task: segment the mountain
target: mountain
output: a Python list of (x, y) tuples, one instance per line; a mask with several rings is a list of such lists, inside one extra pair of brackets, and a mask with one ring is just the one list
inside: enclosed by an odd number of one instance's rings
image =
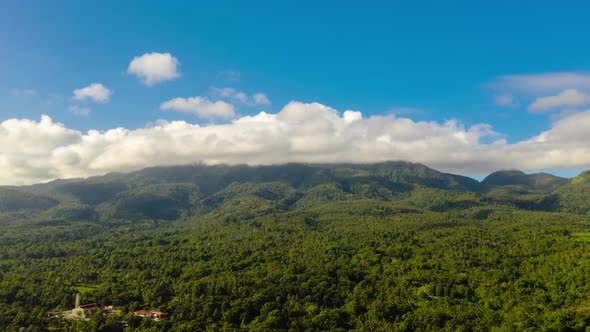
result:
[(99, 182), (84, 181), (78, 182), (66, 183), (62, 185), (58, 185), (53, 191), (57, 193), (66, 195), (79, 200), (81, 204), (96, 205), (105, 202), (115, 196), (115, 195), (128, 189), (127, 185), (121, 182)]
[(556, 192), (560, 197), (560, 207), (562, 211), (582, 214), (586, 214), (590, 212), (590, 171), (586, 171), (572, 179), (565, 185), (556, 190)]
[(487, 187), (486, 199), (488, 203), (497, 204), (510, 205), (520, 209), (538, 211), (560, 211), (560, 202), (561, 198), (559, 194), (555, 193), (555, 190), (566, 184), (568, 179), (545, 173), (541, 173), (527, 174), (519, 170), (502, 170), (489, 174), (481, 183)]
[(131, 189), (117, 194), (99, 207), (98, 210), (104, 218), (125, 219), (154, 219), (173, 220), (179, 218), (182, 214), (187, 212), (200, 198), (199, 187), (191, 183), (165, 183), (147, 185)]
[(124, 219), (129, 220), (155, 219), (173, 220), (186, 216), (213, 213), (231, 219), (238, 215), (252, 217), (272, 211), (299, 210), (317, 207), (332, 202), (348, 202), (366, 200), (397, 202), (399, 208), (437, 211), (462, 210), (491, 205), (538, 211), (564, 211), (584, 214), (590, 211), (590, 204), (585, 203), (590, 189), (589, 172), (571, 180), (544, 173), (528, 174), (514, 170), (504, 170), (492, 173), (481, 182), (463, 176), (440, 172), (421, 164), (397, 161), (371, 164), (288, 164), (267, 166), (227, 165), (194, 165), (148, 168), (126, 174), (115, 173), (84, 179), (57, 180), (44, 184), (19, 187), (0, 187), (0, 221), (23, 219), (32, 222)]
[(502, 170), (489, 174), (481, 183), (488, 186), (516, 186), (524, 189), (542, 192), (550, 192), (562, 186), (568, 182), (568, 179), (545, 173), (541, 173), (527, 174), (519, 170)]
[(59, 201), (53, 198), (38, 194), (28, 192), (17, 187), (0, 187), (0, 212), (5, 212), (21, 210), (45, 210), (50, 208), (59, 204)]
[[(590, 206), (590, 171), (568, 180), (545, 174), (526, 174), (515, 170), (491, 173), (482, 183), (466, 177), (440, 172), (421, 164), (388, 162), (375, 164), (292, 164), (269, 166), (198, 165), (150, 168), (126, 174), (116, 173), (85, 179), (72, 179), (21, 187), (0, 187), (0, 330), (13, 331), (38, 326), (51, 330), (122, 331), (122, 322), (134, 330), (200, 331), (205, 330), (311, 330), (315, 331), (396, 330), (403, 323), (403, 330), (498, 330), (539, 329), (549, 325), (556, 330), (579, 330), (590, 321), (587, 299), (589, 262), (587, 216)], [(87, 320), (68, 320), (76, 293), (80, 293), (86, 303), (121, 306), (120, 315), (108, 309), (108, 317), (96, 312)], [(170, 319), (157, 322), (142, 319), (134, 314), (135, 309), (163, 310)], [(544, 290), (543, 301), (530, 294), (531, 285)]]

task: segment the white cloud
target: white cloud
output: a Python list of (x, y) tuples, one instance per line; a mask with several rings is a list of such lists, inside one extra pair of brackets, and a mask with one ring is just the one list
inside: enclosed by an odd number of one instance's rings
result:
[(553, 119), (561, 117), (567, 113), (571, 113), (572, 109), (581, 106), (590, 104), (590, 84), (590, 72), (551, 72), (545, 73), (510, 75), (500, 76), (487, 86), (505, 92), (494, 97), (494, 104), (501, 106), (511, 106), (515, 107), (520, 106), (515, 96), (521, 100), (525, 100), (529, 104), (528, 111), (532, 113), (539, 113), (552, 111), (557, 109), (562, 111), (567, 107), (569, 112), (559, 115), (552, 115)]
[(236, 89), (227, 87), (225, 88), (221, 88), (211, 87), (210, 89), (210, 93), (212, 97), (217, 98), (230, 98), (237, 93)]
[(80, 107), (75, 105), (68, 108), (69, 112), (75, 115), (80, 116), (88, 116), (91, 112), (91, 110), (90, 109), (85, 107)]
[(348, 110), (343, 112), (343, 119), (345, 123), (350, 123), (361, 120), (362, 118), (362, 113), (360, 112)]
[(12, 95), (19, 97), (27, 97), (36, 96), (38, 93), (39, 92), (35, 89), (23, 89), (15, 88), (11, 90)]
[(35, 102), (42, 108), (51, 108), (62, 107), (66, 100), (63, 96), (56, 94), (44, 94), (36, 89), (31, 88), (27, 89), (14, 88), (9, 91), (13, 96), (26, 99)]
[[(590, 168), (590, 110), (573, 114), (554, 122), (550, 129), (521, 142), (508, 143), (487, 124), (465, 127), (459, 121), (433, 122), (418, 121), (392, 116), (372, 116), (364, 118), (360, 112), (348, 111), (341, 113), (329, 107), (316, 103), (306, 104), (292, 101), (279, 112), (273, 114), (262, 112), (254, 116), (244, 116), (226, 124), (214, 124), (202, 126), (181, 121), (161, 121), (155, 126), (139, 129), (117, 128), (102, 132), (92, 130), (85, 133), (69, 129), (44, 115), (39, 122), (23, 119), (11, 119), (0, 123), (0, 166), (5, 171), (0, 174), (0, 184), (32, 183), (57, 178), (80, 177), (102, 174), (113, 171), (129, 171), (149, 167), (191, 163), (201, 161), (209, 164), (228, 163), (267, 164), (291, 162), (374, 162), (390, 160), (404, 160), (423, 163), (440, 170), (464, 174), (480, 174), (506, 168), (532, 169), (555, 168)], [(190, 99), (179, 99), (178, 106), (194, 111)]]
[(257, 93), (253, 95), (253, 97), (255, 104), (266, 105), (270, 105), (271, 103), (270, 101), (265, 94), (261, 93)]
[(230, 100), (235, 103), (252, 106), (259, 105), (270, 105), (271, 103), (267, 96), (263, 93), (256, 93), (251, 96), (243, 92), (230, 87), (220, 88), (214, 87), (210, 87), (210, 94), (213, 98), (218, 99), (223, 99)]
[(54, 123), (49, 117), (44, 115), (39, 122), (23, 119), (9, 119), (0, 123), (0, 162), (0, 166), (7, 171), (0, 175), (0, 184), (24, 184), (37, 182), (60, 177), (69, 176), (57, 170), (57, 165), (51, 162), (51, 153), (61, 146), (70, 146), (77, 143), (81, 138), (80, 132), (66, 128), (62, 125)]
[(519, 105), (518, 101), (515, 100), (511, 95), (507, 94), (502, 94), (494, 96), (494, 104), (498, 105), (499, 106), (518, 107)]
[(230, 70), (225, 70), (217, 73), (217, 77), (221, 79), (226, 81), (235, 82), (239, 81), (242, 76), (242, 73), (238, 71)]
[(579, 91), (574, 89), (568, 89), (563, 91), (557, 95), (537, 98), (529, 107), (529, 111), (534, 113), (550, 111), (552, 109), (560, 107), (574, 107), (583, 105), (590, 104), (590, 96)]
[(205, 97), (195, 96), (196, 97), (183, 98), (179, 97), (166, 101), (160, 105), (160, 110), (172, 110), (192, 113), (203, 118), (212, 118), (219, 117), (229, 119), (233, 118), (235, 114), (233, 105), (222, 101), (212, 101)]
[(73, 91), (73, 99), (78, 100), (84, 100), (89, 99), (99, 103), (104, 103), (108, 102), (113, 92), (107, 88), (103, 85), (99, 83), (93, 83), (83, 88), (77, 89)]
[(246, 104), (247, 103), (249, 98), (248, 97), (244, 92), (236, 92), (232, 97), (232, 99), (240, 103)]
[(569, 109), (567, 108), (551, 114), (550, 118), (553, 122), (557, 122), (557, 121), (570, 116), (581, 111), (577, 110), (578, 109)]
[(175, 79), (181, 76), (177, 68), (180, 64), (177, 58), (173, 57), (170, 53), (158, 53), (154, 52), (152, 53), (147, 53), (133, 58), (128, 67), (128, 73), (137, 76), (145, 85), (150, 86), (158, 83)]
[(577, 89), (586, 90), (590, 89), (590, 73), (582, 72), (555, 72), (551, 73), (526, 74), (518, 75), (509, 75), (501, 76), (491, 83), (491, 87), (498, 89), (528, 93), (557, 92), (567, 89)]

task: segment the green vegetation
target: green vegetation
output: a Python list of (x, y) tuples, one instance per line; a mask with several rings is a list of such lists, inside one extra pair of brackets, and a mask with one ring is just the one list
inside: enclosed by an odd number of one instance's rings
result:
[(572, 233), (572, 237), (577, 240), (581, 241), (590, 242), (590, 232), (578, 232), (576, 233)]
[[(21, 326), (33, 331), (197, 331), (201, 330), (384, 331), (584, 331), (590, 324), (590, 267), (589, 198), (584, 177), (543, 186), (523, 184), (521, 180), (479, 181), (438, 172), (422, 165), (399, 162), (370, 165), (291, 165), (259, 167), (233, 166), (192, 166), (148, 169), (126, 175), (114, 174), (82, 181), (62, 181), (19, 188), (4, 188), (0, 197), (0, 330), (17, 331)], [(76, 292), (82, 293), (83, 303), (111, 304), (123, 306), (112, 315), (93, 314), (87, 322), (44, 317), (47, 312), (72, 309)], [(158, 322), (134, 316), (133, 310), (156, 309), (169, 313), (171, 319)]]
[(550, 192), (569, 182), (567, 179), (544, 173), (525, 174), (524, 172), (516, 170), (505, 170), (492, 173), (481, 182), (486, 185), (499, 186), (516, 186), (524, 189), (533, 190), (541, 192)]
[(72, 287), (76, 292), (84, 294), (84, 293), (88, 293), (97, 290), (99, 287), (99, 285), (95, 284), (89, 284), (82, 283), (74, 285)]
[(555, 190), (560, 196), (561, 211), (564, 211), (582, 214), (588, 214), (590, 211), (590, 200), (588, 196), (590, 195), (590, 172), (587, 171), (572, 179), (569, 185), (564, 186)]
[(0, 211), (4, 212), (15, 211), (24, 209), (43, 210), (47, 209), (56, 205), (60, 202), (51, 198), (33, 194), (26, 191), (15, 188), (7, 187), (0, 187)]

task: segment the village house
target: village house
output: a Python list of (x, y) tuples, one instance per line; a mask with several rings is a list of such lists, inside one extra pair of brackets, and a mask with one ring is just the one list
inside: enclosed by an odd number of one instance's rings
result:
[(100, 307), (93, 303), (89, 304), (83, 304), (78, 307), (80, 309), (84, 310), (90, 314), (91, 314), (101, 309)]
[(75, 307), (71, 310), (60, 312), (48, 312), (45, 317), (52, 318), (59, 318), (79, 320), (88, 320), (90, 315), (98, 311), (105, 315), (111, 314), (115, 312), (121, 308), (113, 305), (99, 306), (94, 303), (84, 304), (80, 304), (80, 293), (76, 294)]
[(160, 311), (154, 310), (139, 310), (134, 312), (135, 314), (136, 315), (145, 318), (151, 319), (155, 321), (164, 320), (169, 318), (169, 314)]

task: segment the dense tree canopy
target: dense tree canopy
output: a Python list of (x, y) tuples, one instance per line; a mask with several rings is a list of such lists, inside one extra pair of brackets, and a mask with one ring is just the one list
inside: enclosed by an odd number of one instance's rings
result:
[[(199, 166), (171, 169), (152, 169), (126, 175), (114, 174), (96, 179), (5, 189), (0, 207), (16, 200), (19, 208), (3, 209), (0, 214), (0, 330), (15, 331), (24, 326), (30, 330), (99, 331), (293, 330), (490, 331), (530, 330), (584, 331), (590, 324), (590, 234), (586, 210), (570, 208), (564, 197), (587, 195), (581, 179), (563, 182), (555, 191), (521, 183), (481, 184), (473, 180), (437, 172), (420, 165), (395, 163), (363, 166), (317, 166), (293, 165), (260, 168)], [(107, 316), (93, 314), (87, 322), (44, 317), (47, 312), (72, 309), (76, 292), (80, 292), (85, 303), (122, 305), (121, 315)], [(139, 318), (132, 313), (139, 309), (156, 309), (169, 313), (171, 319), (159, 322)], [(13, 199), (12, 192), (24, 193)]]

